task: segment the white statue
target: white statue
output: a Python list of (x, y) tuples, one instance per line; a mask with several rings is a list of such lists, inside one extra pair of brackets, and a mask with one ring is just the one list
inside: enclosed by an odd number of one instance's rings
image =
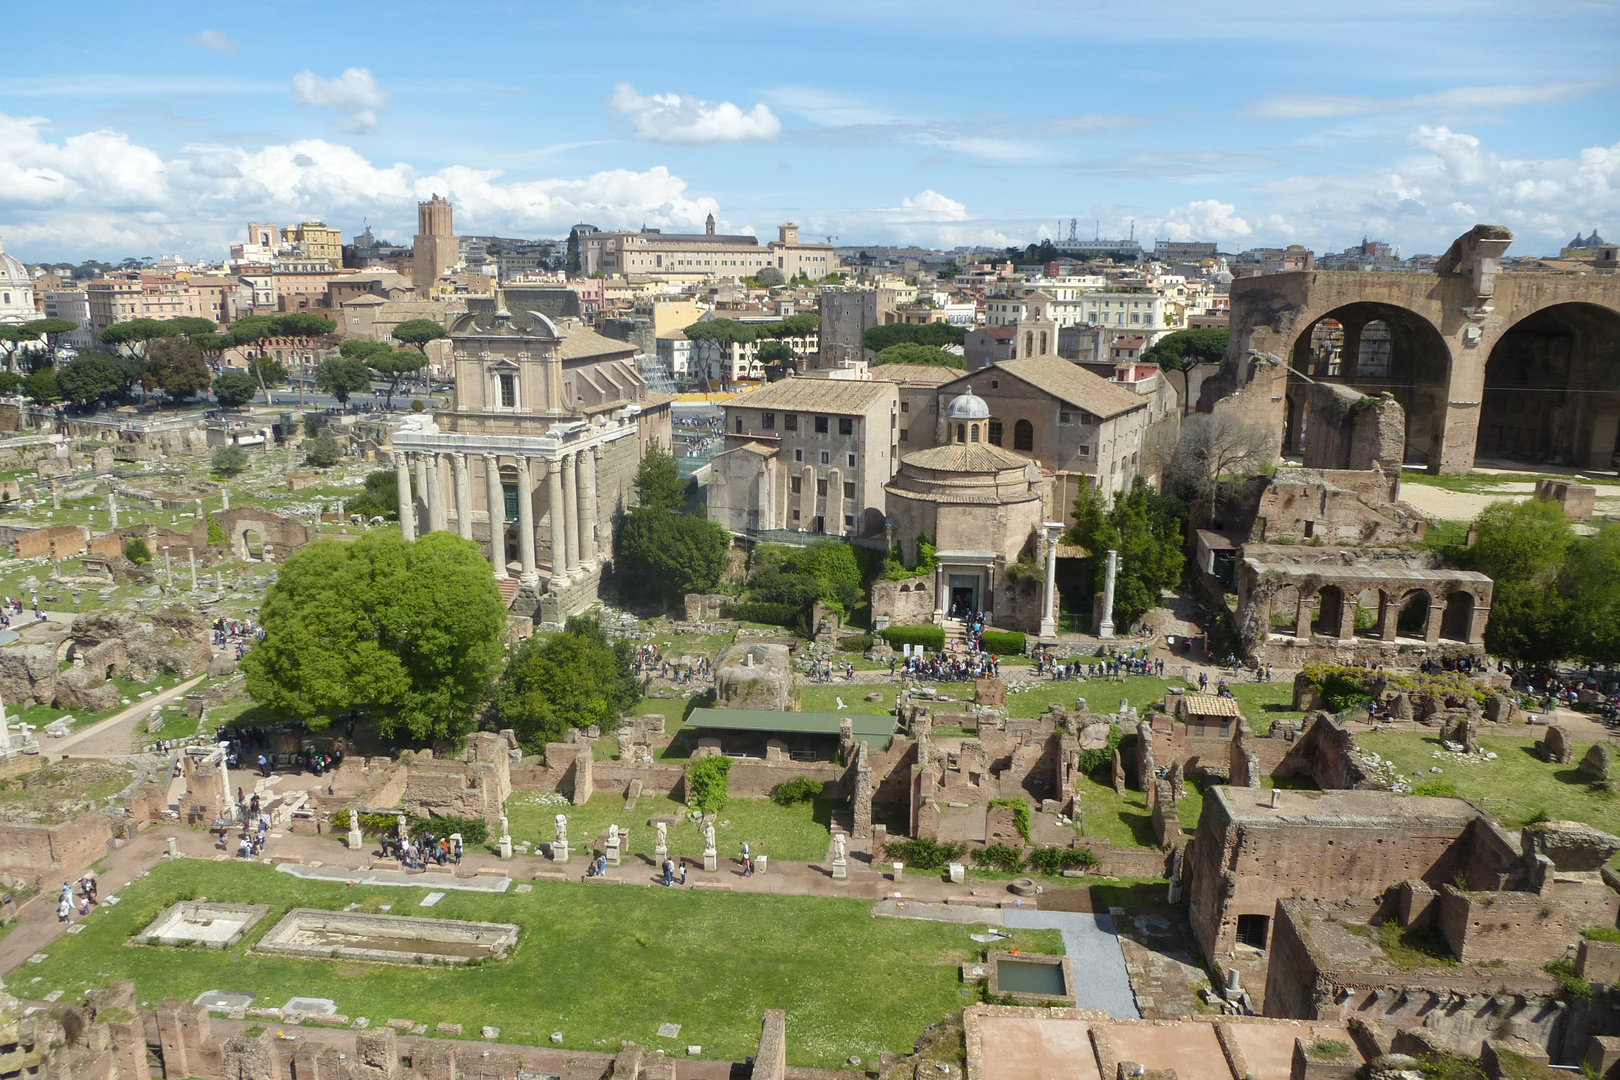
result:
[(704, 826), (704, 833), (705, 853), (712, 853), (716, 851), (716, 839), (714, 826), (712, 822), (707, 822)]
[(397, 816), (397, 838), (403, 841), (407, 838), (407, 824), (405, 816), (402, 813)]
[(502, 814), (499, 821), (500, 827), (500, 838), (506, 838), (509, 836), (509, 827), (508, 818)]
[(835, 833), (833, 837), (833, 861), (836, 863), (846, 861), (846, 841), (845, 834), (841, 833)]
[(619, 842), (619, 827), (615, 824), (610, 824), (608, 841), (609, 845), (617, 846)]
[(667, 849), (667, 824), (662, 821), (656, 822), (656, 849), (663, 850)]
[(567, 837), (567, 817), (561, 813), (555, 816), (555, 825), (556, 845), (566, 847), (568, 842)]

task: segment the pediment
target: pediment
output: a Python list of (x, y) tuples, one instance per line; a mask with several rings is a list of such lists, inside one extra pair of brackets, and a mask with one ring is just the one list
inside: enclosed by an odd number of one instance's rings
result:
[(492, 372), (501, 371), (505, 371), (516, 372), (520, 371), (520, 365), (510, 358), (506, 357), (501, 357), (487, 363), (487, 369)]

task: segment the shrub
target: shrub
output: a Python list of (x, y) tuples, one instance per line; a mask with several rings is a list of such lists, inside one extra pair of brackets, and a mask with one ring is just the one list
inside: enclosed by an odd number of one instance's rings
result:
[(490, 838), (488, 824), (483, 818), (471, 818), (436, 815), (419, 824), (437, 835), (445, 836), (458, 833), (462, 836), (464, 845), (484, 843)]
[(413, 412), (420, 413), (425, 412), (427, 407), (423, 401), (419, 399), (416, 399), (411, 402), (410, 407)]
[(982, 635), (982, 646), (985, 651), (1001, 655), (1023, 655), (1026, 647), (1026, 637), (1024, 632), (985, 630)]
[(991, 807), (1011, 807), (1014, 811), (1014, 826), (1027, 844), (1030, 838), (1030, 807), (1028, 801), (1022, 798), (1010, 797), (993, 799), (987, 804)]
[(124, 557), (130, 562), (140, 566), (151, 562), (152, 554), (144, 538), (137, 537), (126, 541), (123, 550)]
[(341, 459), (342, 450), (335, 438), (328, 436), (320, 436), (309, 441), (306, 445), (306, 461), (315, 467), (326, 468), (336, 465)]
[(1412, 787), (1412, 794), (1417, 796), (1440, 797), (1454, 797), (1459, 795), (1455, 785), (1449, 778), (1434, 778), (1420, 781)]
[(944, 645), (944, 632), (942, 627), (931, 624), (891, 627), (884, 631), (884, 637), (892, 647), (900, 648), (907, 644), (915, 646), (920, 645), (932, 650), (941, 650)]
[(1030, 868), (1042, 873), (1055, 876), (1066, 870), (1085, 869), (1096, 865), (1099, 861), (1094, 852), (1087, 848), (1069, 848), (1043, 847), (1032, 852), (1026, 862)]
[(889, 840), (886, 847), (887, 856), (893, 861), (898, 861), (917, 870), (938, 870), (953, 862), (959, 861), (967, 852), (967, 844), (960, 842), (942, 842), (930, 839)]
[(1589, 980), (1576, 974), (1574, 961), (1566, 957), (1545, 965), (1544, 970), (1555, 977), (1560, 984), (1562, 997), (1568, 1000), (1590, 1001), (1593, 995), (1593, 989)]
[(211, 467), (214, 472), (222, 476), (234, 476), (246, 470), (249, 464), (247, 452), (238, 445), (222, 446), (213, 453), (211, 460)]
[(784, 626), (792, 624), (798, 617), (802, 609), (799, 605), (788, 603), (745, 602), (725, 605), (724, 616), (734, 620)]
[(1012, 873), (1022, 870), (1025, 864), (1021, 848), (1005, 844), (991, 844), (973, 851), (973, 859), (979, 866), (990, 866), (997, 870)]
[(1308, 1047), (1309, 1053), (1314, 1057), (1327, 1061), (1335, 1061), (1347, 1059), (1350, 1055), (1352, 1048), (1350, 1044), (1342, 1040), (1330, 1039), (1318, 1039)]
[(1113, 754), (1123, 741), (1123, 735), (1117, 723), (1111, 724), (1107, 744), (1103, 747), (1088, 749), (1080, 753), (1078, 763), (1080, 774), (1088, 776), (1107, 764), (1111, 764)]
[(771, 797), (778, 805), (788, 806), (796, 803), (812, 801), (822, 793), (825, 784), (807, 777), (800, 776), (778, 784), (773, 789)]
[(227, 537), (218, 519), (210, 514), (207, 518), (207, 542), (210, 546), (226, 544)]
[(1620, 930), (1614, 927), (1598, 926), (1589, 926), (1582, 930), (1582, 936), (1589, 940), (1613, 943), (1620, 943)]
[(690, 765), (686, 772), (687, 802), (704, 813), (717, 812), (725, 806), (729, 799), (728, 775), (733, 759), (717, 754), (702, 759)]
[(850, 652), (859, 652), (863, 653), (870, 649), (873, 643), (872, 635), (862, 633), (858, 634), (848, 634), (838, 639), (838, 648), (843, 651)]

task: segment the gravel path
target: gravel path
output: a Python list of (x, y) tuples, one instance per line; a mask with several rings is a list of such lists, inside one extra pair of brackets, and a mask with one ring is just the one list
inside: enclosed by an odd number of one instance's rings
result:
[(1003, 909), (1003, 926), (1017, 929), (1056, 929), (1060, 931), (1075, 980), (1077, 1007), (1103, 1010), (1116, 1019), (1140, 1019), (1114, 922), (1110, 915), (1015, 909)]

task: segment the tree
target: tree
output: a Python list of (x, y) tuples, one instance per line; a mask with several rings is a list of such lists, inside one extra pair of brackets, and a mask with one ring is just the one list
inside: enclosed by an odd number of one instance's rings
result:
[(233, 346), (233, 340), (229, 334), (213, 333), (188, 334), (188, 339), (200, 349), (211, 369), (218, 372), (225, 352)]
[(562, 632), (549, 637), (531, 636), (514, 653), (496, 684), (494, 698), (501, 725), (511, 727), (525, 748), (542, 753), (546, 743), (560, 741), (569, 727), (587, 728), (594, 724), (606, 728), (636, 705), (643, 693), (634, 672), (634, 650), (627, 640), (610, 641), (596, 618), (576, 616), (568, 620)]
[(677, 460), (655, 439), (650, 440), (633, 482), (639, 508), (670, 513), (678, 513), (686, 504), (687, 481), (680, 478)]
[(1219, 362), (1224, 356), (1230, 332), (1224, 328), (1202, 328), (1176, 331), (1159, 340), (1142, 357), (1143, 361), (1155, 363), (1165, 370), (1177, 370), (1196, 362)]
[(618, 572), (625, 591), (651, 600), (672, 601), (690, 592), (712, 591), (727, 568), (731, 536), (722, 526), (700, 517), (678, 514), (652, 508), (639, 508), (625, 517), (615, 539)]
[(17, 329), (17, 337), (21, 341), (44, 339), (47, 351), (54, 365), (61, 346), (61, 335), (77, 330), (79, 325), (76, 321), (50, 317), (22, 323)]
[(1561, 571), (1575, 541), (1573, 528), (1558, 503), (1533, 499), (1518, 503), (1496, 502), (1485, 508), (1472, 524), (1477, 540), (1466, 556), (1470, 567), (1489, 576), (1495, 584), (1484, 644), (1491, 654), (1543, 668), (1575, 653), (1578, 646), (1577, 614), (1583, 605), (1574, 603), (1557, 587)]
[(448, 331), (436, 320), (421, 318), (406, 320), (396, 325), (391, 335), (399, 343), (414, 346), (425, 358), (426, 346), (431, 341), (448, 338)]
[(17, 392), (23, 386), (24, 378), (16, 372), (8, 371), (0, 371), (0, 394), (9, 395)]
[(237, 408), (250, 402), (258, 388), (254, 378), (245, 372), (233, 370), (217, 376), (212, 383), (213, 392), (221, 405), (230, 408)]
[(138, 358), (95, 351), (84, 353), (58, 366), (56, 376), (59, 394), (66, 400), (88, 406), (127, 398), (145, 371), (145, 362)]
[(310, 465), (321, 468), (328, 468), (337, 464), (342, 459), (342, 448), (334, 437), (323, 435), (308, 440), (305, 444), (306, 460)]
[(151, 562), (152, 556), (149, 546), (143, 537), (135, 537), (126, 541), (123, 548), (124, 558), (135, 565), (144, 565)]
[(381, 733), (421, 741), (458, 738), (471, 730), (498, 661), (506, 614), (488, 562), (474, 543), (446, 532), (433, 532), (409, 543), (395, 530), (377, 530), (352, 543), (320, 539), (288, 557), (265, 596), (261, 617), (265, 637), (241, 660), (248, 691), (258, 704), (320, 730), (342, 713), (358, 709), (368, 713)]
[(378, 517), (389, 518), (398, 516), (398, 501), (397, 471), (393, 469), (380, 469), (369, 473), (365, 478), (362, 491), (345, 502), (345, 509), (348, 513), (361, 515), (367, 518)]
[(61, 400), (54, 368), (45, 367), (28, 375), (23, 384), (24, 390), (30, 400), (37, 404), (52, 403)]
[(726, 381), (728, 369), (725, 363), (733, 345), (752, 343), (759, 335), (759, 329), (754, 325), (740, 323), (730, 319), (717, 318), (688, 325), (683, 332), (693, 344), (701, 369), (708, 373), (706, 377)]
[(357, 358), (340, 356), (321, 361), (316, 369), (315, 382), (317, 388), (332, 394), (345, 408), (352, 393), (371, 389), (371, 371), (364, 361)]
[(894, 323), (868, 328), (863, 335), (863, 347), (880, 353), (893, 345), (907, 343), (937, 346), (960, 345), (965, 342), (966, 331), (962, 328), (945, 323), (912, 324)]
[(922, 364), (961, 369), (965, 368), (965, 357), (953, 354), (938, 346), (909, 342), (900, 342), (883, 349), (877, 355), (875, 360), (876, 364)]
[(1130, 625), (1161, 603), (1162, 592), (1179, 584), (1185, 559), (1183, 549), (1186, 509), (1178, 498), (1151, 493), (1142, 477), (1137, 477), (1130, 492), (1107, 508), (1100, 493), (1087, 484), (1082, 486), (1074, 507), (1075, 527), (1068, 533), (1070, 541), (1084, 547), (1089, 554), (1095, 592), (1103, 591), (1106, 575), (1106, 551), (1117, 551), (1119, 560), (1111, 619), (1121, 626)]
[(280, 361), (272, 357), (262, 356), (248, 360), (247, 370), (263, 387), (284, 385), (289, 377), (288, 368)]
[(781, 271), (774, 267), (766, 267), (761, 269), (752, 276), (754, 282), (763, 287), (779, 286), (785, 284), (785, 278)]
[(14, 370), (14, 361), (20, 345), (20, 341), (16, 326), (8, 324), (0, 324), (0, 345), (4, 350), (5, 359), (8, 370)]
[(364, 358), (364, 363), (380, 377), (389, 380), (384, 406), (391, 412), (393, 396), (404, 377), (419, 371), (427, 364), (425, 355), (402, 350), (396, 351), (385, 349), (373, 352)]
[(1594, 536), (1583, 538), (1574, 543), (1560, 573), (1560, 591), (1569, 598), (1577, 653), (1591, 663), (1613, 668), (1620, 660), (1620, 525), (1610, 521)]
[(182, 335), (182, 330), (175, 325), (173, 320), (157, 320), (149, 318), (139, 318), (112, 324), (100, 332), (100, 341), (135, 356), (145, 356), (152, 341)]
[(219, 327), (218, 323), (210, 319), (192, 316), (183, 316), (169, 320), (169, 325), (176, 328), (182, 334), (195, 341), (197, 335), (210, 335), (217, 334)]
[(1169, 477), (1192, 497), (1204, 500), (1204, 522), (1214, 522), (1216, 501), (1221, 485), (1229, 480), (1242, 479), (1269, 464), (1276, 448), (1276, 437), (1264, 428), (1246, 422), (1227, 412), (1195, 414), (1186, 418), (1181, 427), (1179, 439), (1168, 469)]
[(161, 388), (176, 402), (183, 402), (209, 388), (211, 373), (198, 346), (181, 337), (172, 336), (153, 342), (147, 349), (146, 371), (142, 381), (145, 386)]
[(278, 336), (291, 339), (303, 347), (293, 349), (293, 357), (299, 365), (300, 376), (298, 381), (299, 405), (303, 405), (308, 362), (315, 347), (315, 339), (331, 334), (336, 330), (336, 323), (329, 318), (305, 312), (296, 312), (274, 317), (274, 325)]
[(214, 452), (211, 459), (211, 468), (216, 474), (226, 477), (231, 477), (246, 471), (249, 465), (248, 455), (241, 446), (233, 444), (221, 447)]
[(256, 351), (256, 355), (248, 364), (249, 373), (257, 380), (267, 405), (271, 402), (267, 387), (279, 383), (270, 377), (270, 371), (265, 365), (273, 362), (281, 375), (281, 381), (285, 381), (286, 369), (279, 362), (271, 361), (264, 356), (264, 343), (279, 335), (276, 320), (268, 316), (249, 316), (239, 320), (231, 326), (226, 336), (231, 346), (248, 348)]
[(798, 358), (793, 349), (783, 341), (773, 339), (761, 343), (756, 351), (756, 355), (761, 364), (782, 371), (794, 365)]

